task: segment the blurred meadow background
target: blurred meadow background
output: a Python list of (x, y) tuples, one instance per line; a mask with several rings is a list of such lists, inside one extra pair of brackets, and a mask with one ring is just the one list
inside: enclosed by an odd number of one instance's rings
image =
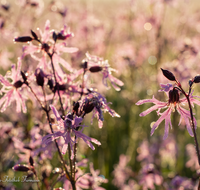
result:
[[(0, 72), (3, 76), (10, 68), (11, 64), (17, 62), (17, 57), (21, 56), (23, 44), (14, 44), (13, 39), (17, 36), (30, 35), (31, 29), (36, 31), (37, 27), (43, 29), (47, 18), (51, 23), (51, 29), (61, 29), (65, 23), (75, 35), (69, 42), (70, 46), (76, 47), (80, 50), (72, 55), (65, 55), (65, 59), (79, 69), (86, 52), (107, 59), (112, 67), (118, 71), (112, 75), (123, 81), (124, 85), (120, 91), (115, 91), (112, 87), (108, 90), (102, 89), (103, 93), (111, 104), (110, 107), (116, 111), (121, 117), (112, 119), (106, 112), (104, 116), (104, 123), (103, 128), (99, 129), (96, 119), (92, 126), (89, 119), (84, 122), (88, 126), (85, 130), (86, 134), (99, 140), (102, 144), (93, 151), (84, 145), (79, 145), (79, 158), (87, 158), (94, 163), (94, 169), (100, 169), (100, 173), (109, 181), (101, 186), (108, 190), (155, 189), (182, 189), (192, 189), (196, 186), (198, 165), (194, 147), (194, 140), (188, 133), (184, 124), (178, 125), (180, 117), (176, 110), (172, 115), (171, 119), (173, 128), (169, 130), (169, 137), (163, 141), (164, 129), (164, 122), (162, 122), (154, 134), (150, 137), (151, 124), (159, 118), (155, 111), (144, 117), (138, 115), (153, 104), (146, 104), (139, 106), (134, 104), (142, 99), (150, 99), (154, 96), (161, 101), (168, 101), (165, 92), (158, 92), (161, 83), (166, 84), (170, 82), (162, 75), (160, 68), (167, 69), (174, 73), (187, 92), (189, 79), (200, 73), (200, 0), (94, 0), (58, 0), (54, 1), (42, 0), (1, 0), (0, 15)], [(17, 161), (17, 153), (10, 142), (11, 136), (18, 136), (19, 130), (28, 135), (33, 126), (40, 122), (45, 122), (45, 117), (33, 107), (31, 101), (27, 101), (28, 112), (24, 114), (13, 111), (12, 105), (3, 112), (0, 116), (0, 180), (5, 175), (14, 175), (12, 168)], [(197, 121), (197, 126), (200, 126), (200, 109), (196, 106), (194, 110)], [(23, 188), (24, 184), (16, 183), (7, 183), (7, 187)], [(55, 155), (52, 161), (48, 161), (52, 168), (57, 167), (58, 161)], [(194, 95), (200, 95), (200, 87), (198, 83), (194, 87)], [(100, 78), (94, 78), (93, 83), (101, 89)], [(28, 56), (23, 62), (23, 68), (32, 61)], [(197, 137), (200, 143), (200, 131), (197, 127)], [(1, 188), (5, 190), (5, 185), (0, 182)], [(182, 182), (187, 182), (190, 186), (186, 187)], [(62, 181), (56, 185), (62, 188)], [(31, 189), (36, 187), (26, 187)], [(151, 185), (152, 180), (154, 185)]]

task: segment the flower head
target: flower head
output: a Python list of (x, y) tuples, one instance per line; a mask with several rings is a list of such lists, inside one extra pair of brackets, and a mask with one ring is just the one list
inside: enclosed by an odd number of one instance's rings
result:
[[(16, 101), (16, 111), (19, 112), (21, 111), (21, 107), (24, 114), (26, 111), (26, 107), (24, 99), (22, 96), (21, 92), (21, 88), (23, 84), (23, 83), (21, 80), (21, 73), (20, 75), (21, 69), (21, 60), (19, 57), (17, 64), (17, 69), (15, 64), (12, 65), (10, 74), (3, 77), (4, 76), (0, 75), (0, 81), (1, 82), (3, 86), (0, 92), (3, 93), (4, 93), (4, 95), (0, 100), (0, 102), (1, 112), (5, 111), (5, 109), (12, 103), (10, 102)], [(9, 78), (10, 80), (8, 80)], [(9, 81), (11, 80), (11, 82)]]
[[(171, 118), (171, 113), (175, 111), (175, 107), (181, 117), (179, 124), (179, 126), (182, 121), (182, 119), (184, 119), (188, 131), (191, 136), (193, 136), (193, 132), (191, 126), (190, 119), (190, 111), (187, 110), (181, 107), (181, 105), (187, 102), (187, 98), (180, 98), (180, 94), (176, 87), (173, 87), (173, 86), (169, 84), (165, 85), (162, 84), (161, 86), (168, 96), (168, 101), (166, 102), (162, 102), (158, 100), (153, 97), (152, 99), (147, 99), (141, 100), (136, 103), (136, 105), (140, 105), (146, 103), (151, 103), (156, 104), (145, 111), (141, 113), (140, 112), (140, 116), (145, 116), (155, 110), (158, 110), (156, 114), (161, 115), (159, 119), (153, 124), (151, 131), (152, 136), (155, 130), (164, 119), (165, 121), (165, 128), (164, 139), (166, 139), (168, 135), (169, 131), (169, 127), (170, 125), (172, 129)], [(194, 103), (200, 105), (200, 101), (193, 99), (198, 96), (193, 96), (192, 93), (189, 96), (190, 101), (193, 106)], [(160, 110), (163, 108), (168, 108), (163, 112), (161, 114)], [(196, 120), (194, 117), (194, 123), (196, 128)]]
[(58, 138), (62, 137), (64, 140), (63, 148), (62, 149), (62, 153), (65, 154), (69, 144), (72, 152), (71, 159), (73, 159), (74, 155), (72, 146), (76, 143), (77, 139), (81, 138), (93, 151), (95, 148), (91, 142), (92, 142), (98, 145), (101, 145), (101, 143), (97, 140), (93, 138), (89, 137), (82, 133), (84, 127), (87, 127), (79, 124), (83, 121), (83, 119), (79, 117), (71, 118), (72, 115), (70, 114), (66, 115), (63, 121), (58, 112), (54, 106), (52, 105), (50, 106), (55, 116), (57, 121), (58, 131), (52, 134), (49, 134), (43, 137), (42, 142), (43, 140), (43, 143), (47, 144)]

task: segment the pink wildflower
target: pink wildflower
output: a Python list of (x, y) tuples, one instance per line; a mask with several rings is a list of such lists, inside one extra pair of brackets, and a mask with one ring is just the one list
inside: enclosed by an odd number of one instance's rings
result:
[[(55, 133), (46, 135), (42, 140), (46, 145), (54, 140), (59, 138), (62, 137), (65, 141), (65, 142), (62, 149), (62, 153), (65, 154), (67, 150), (68, 146), (69, 143), (71, 148), (72, 154), (71, 158), (72, 160), (74, 155), (73, 152), (73, 146), (76, 142), (78, 138), (81, 138), (93, 151), (95, 148), (91, 142), (92, 142), (98, 145), (101, 145), (101, 143), (97, 140), (93, 138), (89, 137), (82, 133), (84, 127), (87, 127), (79, 124), (82, 122), (83, 118), (77, 117), (75, 117), (72, 121), (70, 118), (71, 115), (66, 115), (64, 120), (61, 118), (58, 112), (54, 106), (52, 105), (50, 106), (55, 116), (58, 123), (57, 125), (59, 130), (56, 132)], [(76, 135), (76, 139), (74, 138)], [(81, 128), (81, 130), (78, 129)]]
[[(3, 85), (3, 87), (1, 90), (1, 94), (3, 91), (4, 95), (0, 100), (0, 108), (2, 105), (1, 112), (5, 111), (7, 107), (12, 103), (10, 102), (16, 101), (16, 111), (19, 112), (21, 111), (21, 107), (24, 113), (27, 111), (24, 99), (22, 96), (21, 92), (21, 88), (23, 84), (23, 83), (21, 80), (21, 60), (19, 57), (17, 64), (17, 69), (15, 65), (12, 65), (11, 70), (11, 74), (10, 76), (6, 75), (4, 78), (1, 74), (0, 77), (0, 81)], [(12, 80), (12, 82), (9, 82), (8, 78)]]
[[(115, 89), (115, 90), (119, 91), (120, 89), (121, 88), (117, 86), (122, 86), (125, 84), (120, 80), (118, 79), (113, 76), (112, 75), (112, 71), (116, 71), (115, 69), (111, 68), (107, 60), (103, 60), (103, 59), (96, 56), (91, 55), (87, 53), (86, 56), (87, 56), (86, 60), (88, 63), (89, 70), (92, 72), (98, 72), (100, 71), (103, 75), (103, 80), (102, 78), (103, 83), (107, 88), (108, 86), (107, 82), (109, 79), (112, 85)], [(100, 70), (96, 71), (93, 71), (93, 68), (97, 68)]]
[[(168, 97), (168, 101), (166, 102), (162, 102), (154, 98), (154, 95), (152, 99), (147, 99), (141, 100), (136, 103), (136, 105), (140, 105), (146, 103), (151, 103), (155, 104), (155, 105), (145, 111), (141, 113), (140, 112), (140, 116), (145, 116), (155, 110), (159, 110), (157, 112), (158, 115), (161, 115), (159, 119), (153, 124), (151, 131), (151, 134), (152, 136), (155, 130), (164, 119), (165, 121), (165, 131), (163, 139), (166, 139), (168, 135), (169, 131), (169, 127), (170, 125), (172, 129), (171, 118), (170, 120), (171, 114), (171, 113), (175, 111), (175, 107), (181, 117), (179, 124), (179, 126), (182, 121), (182, 119), (184, 119), (188, 131), (191, 136), (193, 136), (193, 133), (190, 122), (190, 112), (187, 110), (181, 107), (181, 104), (183, 104), (187, 102), (186, 98), (184, 98), (180, 99), (180, 95), (178, 90), (174, 87), (172, 90), (172, 86), (170, 84), (164, 85), (162, 83), (161, 87), (164, 88), (164, 91), (167, 92)], [(193, 97), (192, 92), (189, 97), (190, 99), (191, 104), (193, 105), (194, 103), (200, 105), (200, 101), (193, 99), (198, 96), (194, 96)], [(159, 113), (162, 108), (167, 108), (163, 113)], [(194, 117), (194, 123), (196, 128), (196, 120)]]

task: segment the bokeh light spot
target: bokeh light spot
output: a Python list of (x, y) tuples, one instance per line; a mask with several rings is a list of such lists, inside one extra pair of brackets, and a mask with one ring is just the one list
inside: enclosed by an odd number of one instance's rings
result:
[(157, 63), (157, 58), (154, 56), (150, 56), (148, 59), (149, 64), (154, 65)]
[(153, 28), (152, 27), (151, 23), (148, 22), (144, 24), (144, 29), (148, 31), (149, 31)]

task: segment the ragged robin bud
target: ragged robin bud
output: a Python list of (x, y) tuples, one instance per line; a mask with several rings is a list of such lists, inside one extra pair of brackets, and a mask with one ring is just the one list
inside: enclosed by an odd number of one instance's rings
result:
[(34, 39), (29, 36), (23, 36), (21, 37), (15, 38), (14, 41), (17, 42), (28, 42), (33, 40)]
[(90, 67), (89, 70), (89, 71), (95, 73), (93, 72), (98, 72), (102, 71), (102, 67), (98, 66), (92, 66), (94, 67)]
[(176, 81), (176, 79), (172, 72), (171, 72), (167, 70), (165, 70), (161, 68), (162, 71), (164, 76), (168, 79), (172, 81)]
[(29, 171), (30, 170), (29, 166), (20, 164), (16, 165), (12, 168), (12, 169), (16, 171), (25, 172)]
[(44, 74), (42, 70), (40, 69), (36, 69), (35, 75), (36, 77), (36, 81), (38, 85), (42, 87), (44, 84)]

